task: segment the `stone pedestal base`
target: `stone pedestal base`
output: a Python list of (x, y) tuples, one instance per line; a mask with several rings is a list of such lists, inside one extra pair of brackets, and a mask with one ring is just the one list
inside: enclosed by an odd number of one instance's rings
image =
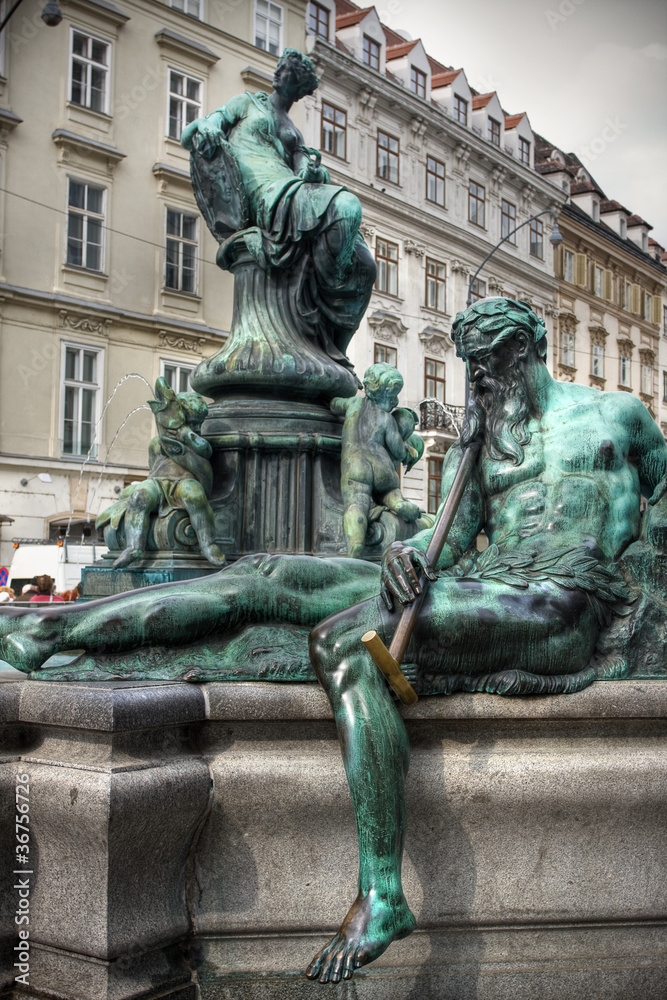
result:
[(141, 562), (141, 568), (112, 569), (111, 561), (95, 564), (82, 570), (82, 596), (87, 599), (96, 599), (158, 584), (184, 581), (218, 572), (220, 567), (213, 567), (203, 556), (177, 553), (162, 553), (151, 553), (155, 557)]
[[(336, 927), (355, 894), (357, 852), (354, 821), (334, 726), (324, 694), (313, 685), (140, 683), (136, 682), (39, 684), (18, 679), (0, 682), (0, 996), (85, 1000), (299, 1000), (322, 996), (322, 987), (303, 978), (303, 968)], [(667, 889), (664, 820), (667, 791), (667, 681), (598, 682), (580, 694), (547, 698), (504, 699), (479, 694), (431, 698), (403, 711), (412, 745), (404, 881), (420, 929), (347, 983), (328, 989), (346, 1000), (659, 1000), (667, 977)], [(14, 804), (16, 774), (30, 775), (30, 985), (20, 991), (12, 985), (17, 906)]]

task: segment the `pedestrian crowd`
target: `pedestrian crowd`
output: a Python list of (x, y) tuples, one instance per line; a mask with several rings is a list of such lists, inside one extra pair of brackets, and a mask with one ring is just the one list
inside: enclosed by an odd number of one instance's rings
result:
[(17, 595), (11, 586), (0, 586), (0, 604), (14, 601), (34, 603), (73, 602), (81, 597), (81, 586), (80, 582), (74, 588), (66, 590), (59, 594), (55, 592), (55, 580), (50, 576), (45, 574), (33, 577), (31, 581), (22, 588), (21, 594)]

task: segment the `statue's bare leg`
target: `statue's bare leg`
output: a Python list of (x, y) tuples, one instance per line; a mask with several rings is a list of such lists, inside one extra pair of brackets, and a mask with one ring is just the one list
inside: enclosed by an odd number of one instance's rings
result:
[(136, 487), (129, 499), (124, 518), (124, 524), (126, 543), (126, 547), (121, 554), (114, 562), (114, 568), (123, 568), (143, 556), (149, 529), (151, 515), (158, 509), (160, 501), (160, 493), (158, 484), (150, 479)]
[[(322, 982), (337, 982), (380, 955), (392, 941), (408, 935), (416, 925), (402, 891), (401, 872), (405, 817), (404, 786), (408, 763), (408, 746), (404, 725), (381, 674), (359, 642), (369, 628), (377, 631), (387, 646), (398, 618), (390, 616), (379, 598), (374, 598), (318, 624), (311, 633), (311, 660), (333, 708), (356, 818), (359, 841), (358, 895), (337, 933), (315, 957), (305, 974)], [(520, 589), (496, 583), (443, 578), (429, 589), (406, 656), (406, 662), (416, 663), (434, 677), (461, 675), (471, 680), (487, 677), (502, 694), (522, 670), (549, 675), (547, 681), (568, 670), (572, 674), (585, 668), (593, 650), (597, 633), (596, 619), (584, 592), (564, 590), (549, 583), (532, 584)]]
[(363, 554), (368, 524), (368, 517), (371, 505), (371, 486), (365, 483), (349, 479), (346, 484), (342, 484), (342, 495), (344, 506), (343, 524), (349, 557), (360, 559)]
[(416, 521), (420, 515), (420, 508), (415, 504), (405, 499), (399, 489), (394, 489), (386, 493), (382, 498), (382, 503), (408, 523)]
[(311, 656), (318, 676), (332, 703), (356, 816), (359, 844), (359, 872), (358, 895), (337, 933), (314, 958), (306, 973), (309, 978), (334, 983), (351, 976), (356, 969), (378, 957), (393, 940), (407, 936), (414, 930), (415, 920), (404, 897), (401, 881), (401, 866), (405, 829), (404, 781), (409, 761), (409, 747), (404, 725), (381, 674), (369, 659), (358, 638), (371, 627), (389, 638), (388, 615), (379, 597), (318, 625), (311, 635)]
[(185, 480), (176, 486), (175, 495), (184, 505), (196, 534), (202, 552), (209, 562), (214, 565), (221, 566), (226, 562), (224, 554), (215, 541), (215, 526), (214, 515), (202, 486), (196, 480)]

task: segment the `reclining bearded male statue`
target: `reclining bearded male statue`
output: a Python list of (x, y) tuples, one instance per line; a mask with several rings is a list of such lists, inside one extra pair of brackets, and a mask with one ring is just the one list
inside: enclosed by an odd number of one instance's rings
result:
[[(462, 446), (479, 434), (484, 444), (436, 568), (407, 652), (406, 671), (420, 692), (484, 691), (501, 694), (565, 693), (581, 690), (597, 677), (592, 657), (599, 637), (642, 602), (641, 586), (621, 575), (622, 553), (641, 544), (638, 538), (663, 538), (667, 500), (667, 445), (643, 403), (633, 395), (554, 381), (546, 366), (545, 325), (526, 305), (502, 298), (481, 300), (456, 317), (451, 334), (470, 375), (471, 400), (460, 443), (451, 449), (442, 475), (445, 494), (458, 466)], [(404, 783), (410, 754), (405, 728), (384, 679), (360, 643), (361, 634), (373, 628), (387, 644), (395, 627), (401, 604), (413, 602), (431, 528), (388, 548), (381, 569), (357, 559), (251, 555), (214, 575), (84, 604), (36, 610), (0, 610), (0, 655), (23, 671), (36, 670), (57, 650), (111, 651), (167, 643), (177, 646), (251, 622), (297, 622), (311, 627), (311, 660), (333, 708), (357, 821), (360, 857), (358, 896), (337, 933), (310, 964), (307, 976), (336, 983), (379, 956), (393, 940), (408, 935), (416, 925), (403, 894), (400, 874), (405, 825)], [(473, 546), (481, 529), (488, 535), (490, 547), (480, 555)], [(641, 496), (650, 498), (642, 527)]]

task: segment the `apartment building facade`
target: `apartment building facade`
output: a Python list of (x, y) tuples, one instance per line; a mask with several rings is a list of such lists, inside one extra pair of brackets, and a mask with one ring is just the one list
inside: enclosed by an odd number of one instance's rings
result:
[(285, 46), (304, 47), (306, 0), (222, 2), (207, 0), (62, 0), (63, 22), (53, 29), (41, 21), (42, 0), (24, 0), (4, 32), (0, 70), (0, 335), (0, 511), (14, 521), (4, 525), (0, 564), (9, 564), (12, 537), (45, 538), (61, 535), (72, 517), (71, 538), (90, 534), (95, 517), (125, 484), (144, 477), (153, 421), (145, 402), (160, 373), (180, 390), (199, 361), (217, 350), (231, 323), (231, 278), (214, 265), (216, 246), (197, 210), (190, 183), (188, 157), (178, 141), (183, 125), (245, 89), (269, 88), (277, 57)]
[(378, 278), (365, 319), (350, 346), (350, 355), (360, 376), (373, 361), (387, 361), (397, 366), (406, 380), (401, 402), (418, 410), (420, 401), (431, 397), (445, 404), (446, 414), (434, 404), (422, 406), (422, 432), (428, 445), (424, 458), (402, 481), (404, 493), (430, 511), (437, 508), (443, 457), (456, 437), (464, 403), (465, 370), (450, 339), (451, 323), (466, 303), (469, 280), (493, 246), (517, 226), (542, 212), (532, 225), (525, 224), (490, 260), (475, 283), (473, 299), (498, 294), (527, 300), (546, 321), (552, 341), (554, 332), (552, 312), (556, 286), (552, 248), (549, 241), (554, 216), (567, 196), (534, 170), (534, 138), (527, 114), (505, 115), (498, 94), (477, 95), (468, 83), (464, 69), (447, 67), (431, 57), (420, 40), (407, 39), (382, 24), (374, 7), (362, 9), (345, 0), (321, 0), (309, 4), (307, 46), (321, 78), (315, 95), (305, 99), (304, 132), (306, 143), (318, 149), (334, 183), (344, 184), (360, 198), (363, 210), (363, 232), (378, 264)]

